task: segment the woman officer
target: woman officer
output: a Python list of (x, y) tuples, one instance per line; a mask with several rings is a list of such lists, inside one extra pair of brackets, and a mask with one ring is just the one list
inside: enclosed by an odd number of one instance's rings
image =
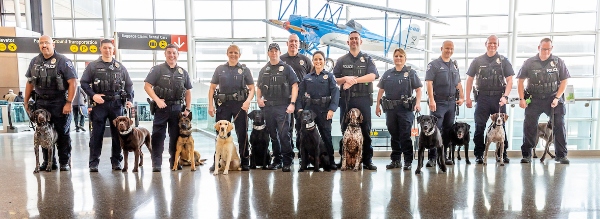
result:
[(313, 55), (313, 68), (310, 73), (305, 76), (299, 87), (298, 98), (302, 97), (302, 101), (298, 101), (297, 105), (299, 113), (304, 109), (314, 111), (317, 115), (315, 122), (319, 131), (320, 136), (323, 138), (329, 157), (331, 170), (336, 170), (336, 166), (334, 162), (332, 138), (331, 134), (332, 126), (332, 118), (334, 113), (338, 108), (340, 93), (339, 89), (335, 80), (335, 76), (331, 73), (324, 70), (325, 60), (325, 54), (321, 51), (316, 51)]
[[(209, 105), (208, 112), (211, 117), (214, 117), (216, 112), (216, 121), (223, 120), (231, 121), (232, 117), (237, 136), (239, 147), (239, 153), (241, 161), (242, 171), (249, 171), (249, 161), (248, 157), (249, 153), (248, 147), (247, 124), (247, 113), (250, 103), (254, 96), (254, 84), (251, 72), (246, 66), (239, 63), (239, 59), (241, 55), (238, 45), (230, 45), (227, 50), (228, 62), (217, 67), (212, 78), (208, 94)], [(214, 172), (214, 163), (210, 170)]]
[[(379, 89), (376, 107), (376, 115), (380, 117), (382, 107), (386, 115), (386, 124), (391, 137), (391, 145), (392, 149), (391, 158), (392, 162), (385, 167), (388, 169), (399, 168), (403, 167), (400, 162), (402, 153), (404, 156), (404, 170), (410, 170), (413, 157), (413, 149), (411, 137), (411, 129), (414, 119), (414, 115), (412, 111), (420, 111), (421, 88), (422, 84), (415, 71), (410, 68), (410, 66), (406, 66), (406, 52), (402, 49), (395, 49), (393, 59), (395, 67), (388, 70), (384, 73), (378, 85)], [(416, 97), (412, 96), (414, 89), (416, 92)], [(384, 91), (386, 96), (383, 97)]]

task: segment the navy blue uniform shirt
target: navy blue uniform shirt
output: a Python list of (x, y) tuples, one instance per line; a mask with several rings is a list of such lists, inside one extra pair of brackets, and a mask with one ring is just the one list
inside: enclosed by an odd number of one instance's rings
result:
[[(125, 82), (124, 89), (127, 94), (127, 100), (132, 101), (134, 96), (133, 91), (133, 84), (131, 79), (126, 68), (121, 63), (117, 61), (113, 58), (111, 62), (104, 62), (101, 57), (96, 60), (90, 63), (85, 69), (82, 76), (81, 81), (80, 79), (81, 84), (81, 88), (85, 91), (88, 96), (92, 97), (96, 94), (90, 85), (93, 83), (97, 69), (108, 69), (112, 66), (113, 69), (119, 68), (123, 78), (122, 78)], [(118, 95), (112, 92), (110, 93), (103, 93), (106, 95)]]
[(77, 74), (75, 69), (71, 60), (58, 53), (55, 50), (53, 56), (47, 59), (45, 59), (42, 53), (41, 53), (31, 61), (28, 68), (25, 76), (30, 79), (32, 76), (31, 70), (34, 64), (42, 64), (42, 62), (36, 63), (36, 60), (40, 60), (45, 61), (55, 58), (57, 61), (56, 65), (57, 73), (61, 75), (65, 81), (63, 83), (65, 87), (65, 91), (60, 91), (56, 89), (52, 89), (34, 88), (37, 94), (47, 95), (62, 94), (63, 92), (67, 92), (68, 88), (68, 83), (65, 83), (70, 79), (77, 78)]
[(337, 59), (333, 72), (336, 78), (340, 78), (344, 76), (342, 76), (343, 64), (341, 64), (344, 60), (348, 60), (348, 58), (351, 62), (355, 62), (358, 60), (362, 57), (366, 56), (367, 58), (365, 61), (367, 74), (373, 73), (377, 77), (374, 79), (379, 79), (379, 75), (376, 67), (373, 60), (367, 55), (364, 55), (361, 51), (355, 58), (349, 51), (347, 54)]
[[(225, 64), (218, 66), (215, 70), (210, 83), (219, 85), (219, 90), (224, 93), (229, 94), (243, 89), (242, 84), (247, 85), (253, 85), (254, 83), (250, 69), (246, 67), (244, 67), (239, 63), (234, 66), (230, 66), (229, 63), (225, 63)], [(243, 76), (244, 82), (241, 82)]]
[[(292, 85), (298, 83), (299, 81), (292, 67), (286, 64), (282, 61), (280, 61), (277, 65), (273, 65), (269, 62), (260, 70), (258, 78), (257, 84), (260, 88), (263, 82), (262, 79), (263, 75), (267, 70), (268, 72), (267, 67), (268, 69), (275, 68), (280, 68), (276, 66), (279, 65), (283, 67), (284, 68), (283, 73), (286, 77), (291, 90)], [(264, 93), (263, 96), (264, 98)], [(261, 97), (256, 97), (259, 98)]]
[[(550, 56), (547, 60), (543, 61), (539, 58), (539, 54), (537, 54), (537, 55), (526, 60), (521, 68), (517, 77), (517, 78), (522, 79), (530, 78), (528, 74), (531, 67), (532, 63), (537, 62), (541, 62), (541, 67), (546, 66), (549, 62), (554, 60), (555, 56), (554, 55), (550, 55)], [(558, 68), (559, 78), (559, 83), (560, 85), (560, 81), (567, 79), (571, 77), (569, 72), (565, 65), (564, 61), (560, 58), (556, 57), (558, 60), (558, 62), (556, 66)]]
[[(152, 67), (149, 73), (143, 82), (147, 82), (153, 86), (156, 86), (157, 82), (159, 79), (161, 75), (160, 69), (159, 65), (155, 65), (157, 66)], [(180, 68), (182, 69), (185, 80), (184, 84), (184, 88), (186, 88), (186, 90), (192, 89), (193, 87), (190, 80), (188, 72), (184, 69), (177, 65), (173, 68), (169, 67), (169, 71), (170, 75), (173, 75)], [(162, 64), (166, 64), (168, 68), (168, 65), (166, 62)]]
[(312, 64), (311, 59), (306, 56), (299, 53), (295, 56), (290, 56), (289, 53), (286, 53), (280, 56), (280, 60), (287, 64), (291, 66), (297, 76), (299, 81), (301, 82), (306, 75), (312, 70)]
[(454, 64), (452, 59), (450, 62), (444, 62), (440, 56), (439, 58), (433, 61), (428, 64), (425, 79), (425, 81), (433, 81), (433, 90), (435, 95), (443, 96), (446, 97), (450, 96), (454, 96), (456, 91), (456, 87), (460, 81), (459, 70)]
[(385, 90), (385, 95), (387, 99), (396, 100), (401, 99), (401, 95), (407, 95), (412, 96), (412, 91), (423, 86), (415, 70), (411, 69), (407, 71), (407, 66), (404, 66), (401, 71), (397, 71), (395, 67), (388, 70), (384, 73), (378, 85), (379, 88)]
[(301, 98), (305, 97), (309, 97), (312, 99), (318, 99), (324, 97), (331, 96), (331, 100), (329, 105), (328, 110), (336, 111), (339, 104), (340, 92), (336, 82), (333, 74), (324, 70), (318, 75), (314, 71), (305, 76), (303, 80), (299, 85), (298, 102), (297, 100), (298, 109), (303, 109), (304, 103)]
[(474, 77), (478, 73), (480, 65), (487, 65), (492, 62), (496, 61), (496, 62), (500, 61), (501, 62), (503, 72), (502, 73), (505, 78), (511, 76), (515, 75), (512, 65), (506, 57), (501, 58), (499, 54), (497, 52), (495, 55), (491, 57), (487, 56), (487, 54), (484, 54), (474, 59), (469, 68), (466, 74), (469, 76)]

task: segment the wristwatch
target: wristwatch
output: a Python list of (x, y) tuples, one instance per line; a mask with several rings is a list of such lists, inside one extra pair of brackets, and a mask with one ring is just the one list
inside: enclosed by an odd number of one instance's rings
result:
[(291, 105), (295, 105), (295, 102), (290, 102)]
[(191, 112), (191, 110), (186, 108), (185, 110), (189, 112)]
[(560, 97), (556, 97), (555, 95), (554, 99), (560, 99)]
[(508, 101), (509, 100), (508, 97), (509, 96), (502, 96)]

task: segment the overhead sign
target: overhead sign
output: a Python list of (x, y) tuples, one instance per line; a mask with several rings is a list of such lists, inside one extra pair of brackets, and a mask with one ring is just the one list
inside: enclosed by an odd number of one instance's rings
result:
[(119, 42), (118, 49), (148, 50), (164, 50), (169, 44), (173, 44), (179, 48), (178, 50), (183, 52), (187, 52), (187, 35), (178, 35), (158, 34), (140, 33), (136, 33), (118, 32), (117, 35)]
[[(98, 49), (100, 44), (100, 39), (87, 39), (65, 38), (54, 38), (55, 49), (58, 53), (69, 54), (97, 54), (99, 53)], [(0, 52), (17, 53), (40, 53), (39, 44), (39, 38), (35, 37), (10, 37), (0, 36)]]

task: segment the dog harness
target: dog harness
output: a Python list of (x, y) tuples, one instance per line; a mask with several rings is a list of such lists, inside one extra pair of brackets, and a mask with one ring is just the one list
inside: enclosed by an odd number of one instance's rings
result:
[(305, 126), (307, 130), (311, 130), (314, 129), (315, 125), (315, 124), (314, 120), (313, 122), (305, 124)]

